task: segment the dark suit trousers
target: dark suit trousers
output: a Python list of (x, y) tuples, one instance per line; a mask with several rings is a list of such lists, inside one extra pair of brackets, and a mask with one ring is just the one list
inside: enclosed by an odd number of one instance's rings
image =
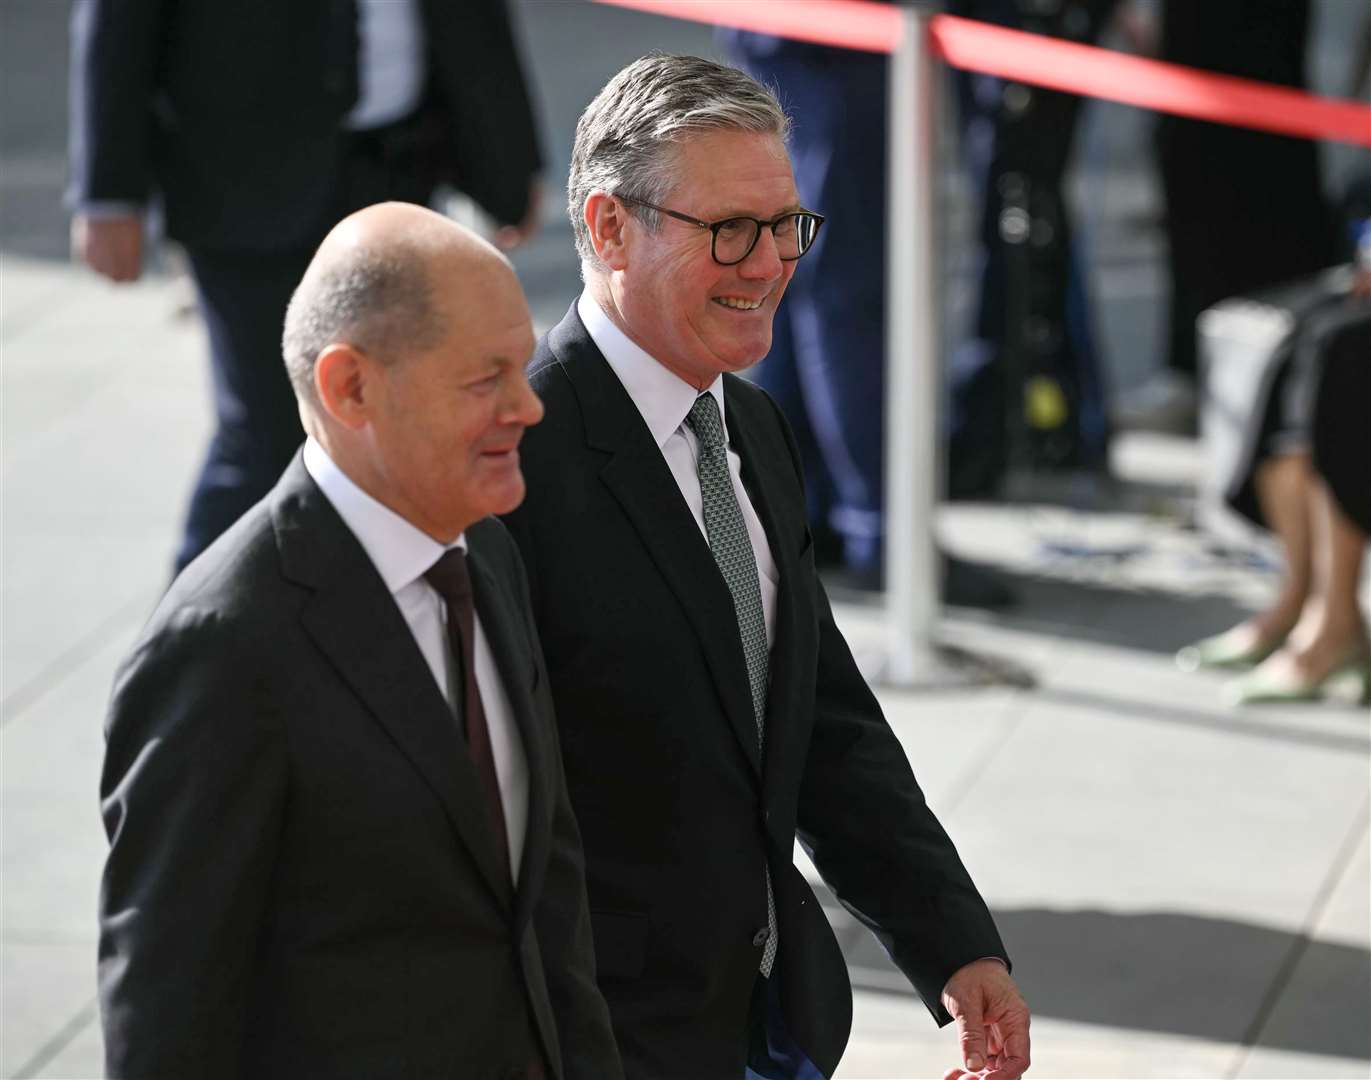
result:
[(754, 377), (777, 401), (796, 434), (802, 453), (811, 526), (833, 529), (843, 539), (845, 561), (855, 569), (879, 567), (882, 548), (883, 469), (885, 228), (885, 57), (776, 40), (764, 35), (722, 32), (720, 37), (743, 67), (762, 82), (778, 87), (796, 123), (790, 139), (796, 183), (804, 205), (832, 218), (795, 272), (775, 321), (772, 347)]
[(427, 204), (436, 185), (433, 145), (436, 139), (421, 113), (386, 128), (347, 136), (335, 200), (316, 239), (299, 250), (216, 251), (192, 246), (187, 249), (209, 338), (216, 428), (193, 493), (176, 562), (178, 572), (273, 487), (303, 439), (295, 401), (283, 364), (281, 342), (286, 307), (316, 248), (331, 225), (356, 209), (391, 199)]
[(180, 570), (272, 488), (304, 437), (281, 356), (281, 338), (285, 308), (311, 257), (313, 251), (220, 253), (194, 249), (188, 251), (208, 336), (216, 426), (189, 507), (175, 569)]

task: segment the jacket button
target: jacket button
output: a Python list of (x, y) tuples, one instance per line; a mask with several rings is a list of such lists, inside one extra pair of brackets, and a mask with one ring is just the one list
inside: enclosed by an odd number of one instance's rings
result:
[(752, 941), (753, 947), (761, 947), (765, 945), (769, 937), (769, 928), (763, 927), (754, 934)]

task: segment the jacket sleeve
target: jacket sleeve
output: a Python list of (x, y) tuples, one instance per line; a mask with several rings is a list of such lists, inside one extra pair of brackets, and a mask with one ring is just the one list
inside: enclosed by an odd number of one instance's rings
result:
[(437, 88), (449, 128), (452, 149), (451, 180), (502, 225), (521, 222), (527, 210), (530, 184), (543, 165), (529, 87), (505, 0), (466, 0), (458, 5), (442, 0), (425, 0)]
[(213, 615), (182, 616), (143, 643), (120, 670), (111, 704), (100, 801), (110, 846), (99, 897), (99, 988), (108, 1076), (138, 1078), (237, 1078), (254, 948), (262, 924), (286, 794), (287, 766), (283, 731), (274, 714), (260, 660), (245, 662), (242, 648), (215, 624)]
[[(905, 755), (836, 624), (826, 593), (816, 575), (808, 585), (813, 591), (819, 638), (813, 726), (798, 805), (798, 836), (825, 881), (846, 909), (871, 930), (914, 986), (940, 1026), (952, 1021), (939, 999), (947, 979), (964, 964), (990, 956), (1009, 961), (991, 915), (951, 841), (927, 803)], [(776, 411), (799, 477), (799, 454), (790, 428)]]
[(92, 202), (140, 205), (147, 202), (152, 188), (151, 147), (154, 124), (153, 99), (157, 83), (161, 49), (172, 0), (74, 0), (70, 23), (69, 170), (68, 205), (77, 208)]

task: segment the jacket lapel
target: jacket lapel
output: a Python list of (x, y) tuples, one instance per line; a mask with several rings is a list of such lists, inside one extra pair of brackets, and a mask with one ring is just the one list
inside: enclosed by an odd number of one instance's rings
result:
[(516, 895), (515, 924), (518, 929), (531, 915), (533, 900), (541, 894), (543, 876), (549, 854), (551, 812), (548, 800), (552, 785), (552, 768), (532, 694), (532, 683), (536, 670), (527, 631), (522, 629), (515, 602), (495, 575), (479, 525), (468, 530), (468, 563), (473, 585), (475, 607), (496, 662), (523, 746), (528, 772), (528, 805), (527, 824)]
[(599, 476), (618, 503), (689, 619), (699, 641), (729, 721), (746, 756), (760, 775), (761, 763), (744, 656), (732, 598), (709, 549), (661, 453), (628, 394), (583, 327), (574, 307), (549, 337), (549, 345), (573, 383), (582, 409), (587, 445), (609, 455)]
[(298, 454), (273, 495), (273, 521), (285, 576), (313, 590), (300, 615), (306, 631), (440, 801), (454, 829), (463, 842), (498, 900), (508, 906), (513, 891), (497, 855), (474, 766), (456, 721), (397, 606), (363, 549), (313, 482)]

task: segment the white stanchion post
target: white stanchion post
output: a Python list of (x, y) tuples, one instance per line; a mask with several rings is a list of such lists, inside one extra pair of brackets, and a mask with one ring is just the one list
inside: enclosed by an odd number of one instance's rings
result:
[(886, 379), (885, 579), (888, 649), (882, 680), (897, 687), (927, 683), (939, 665), (933, 639), (940, 606), (940, 579), (933, 533), (940, 474), (941, 316), (940, 247), (936, 224), (937, 78), (929, 38), (929, 11), (918, 7), (903, 8), (904, 32), (890, 60), (888, 83), (888, 193)]

